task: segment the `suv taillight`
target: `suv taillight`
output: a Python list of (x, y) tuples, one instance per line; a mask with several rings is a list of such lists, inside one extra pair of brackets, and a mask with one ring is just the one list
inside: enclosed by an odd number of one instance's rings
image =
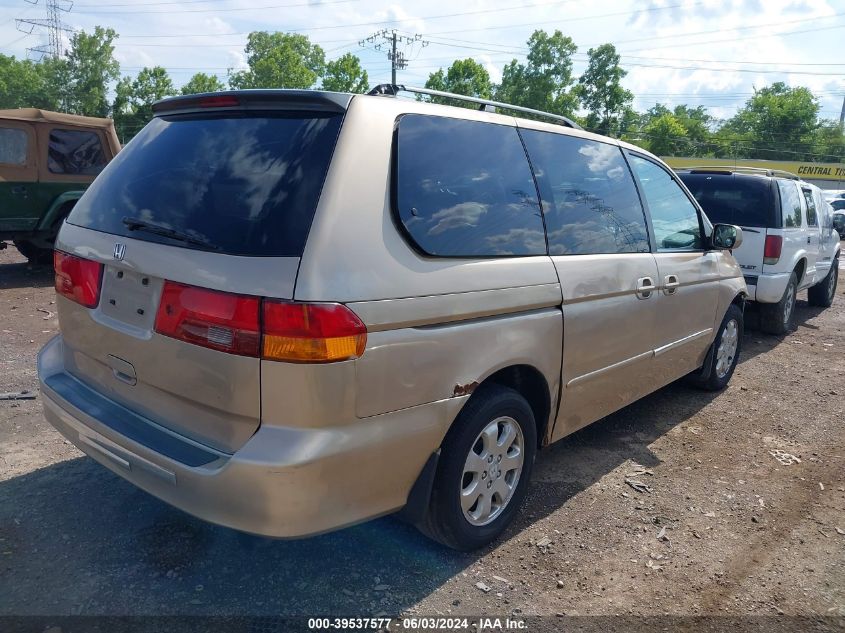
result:
[(103, 271), (103, 265), (97, 262), (78, 257), (55, 249), (54, 253), (55, 289), (57, 293), (87, 308), (94, 308), (98, 305)]
[(767, 235), (764, 247), (764, 256), (763, 263), (767, 265), (772, 265), (777, 263), (782, 253), (783, 237), (776, 235)]
[(233, 354), (290, 362), (313, 363), (333, 362), (357, 358), (363, 353), (366, 342), (366, 327), (352, 311), (340, 304), (312, 304), (282, 301), (222, 292), (166, 281), (155, 322), (155, 332), (190, 343)]

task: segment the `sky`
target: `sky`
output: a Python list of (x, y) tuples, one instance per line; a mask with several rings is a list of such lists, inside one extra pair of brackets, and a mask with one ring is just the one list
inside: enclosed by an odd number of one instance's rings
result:
[[(578, 45), (574, 68), (576, 76), (585, 69), (588, 49), (606, 42), (614, 43), (622, 57), (622, 65), (628, 72), (622, 83), (635, 94), (635, 108), (643, 111), (656, 103), (706, 105), (717, 118), (731, 117), (756, 90), (776, 81), (809, 87), (819, 98), (822, 118), (838, 119), (845, 94), (845, 0), (606, 0), (602, 2), (535, 0), (431, 0), (425, 1), (349, 0), (79, 0), (72, 3), (61, 0), (63, 22), (75, 29), (92, 30), (97, 25), (114, 28), (119, 34), (115, 53), (123, 74), (134, 75), (144, 66), (161, 65), (168, 69), (177, 87), (199, 70), (226, 79), (229, 69), (245, 68), (244, 44), (250, 30), (301, 32), (323, 47), (329, 60), (350, 52), (359, 55), (373, 85), (390, 81), (390, 67), (382, 37), (367, 38), (388, 28), (405, 38), (400, 47), (408, 60), (408, 68), (399, 72), (398, 83), (423, 86), (429, 74), (459, 58), (470, 57), (485, 65), (494, 81), (500, 80), (503, 66), (514, 58), (523, 62), (528, 38), (535, 29), (560, 30)], [(26, 56), (27, 48), (47, 43), (46, 33), (36, 27), (30, 35), (20, 31), (14, 18), (46, 18), (46, 0), (0, 0), (0, 54)]]

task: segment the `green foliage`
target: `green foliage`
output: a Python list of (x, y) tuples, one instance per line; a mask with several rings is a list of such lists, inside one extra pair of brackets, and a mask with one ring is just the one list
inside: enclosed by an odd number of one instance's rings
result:
[(353, 93), (366, 93), (369, 88), (369, 81), (367, 72), (361, 66), (360, 59), (351, 53), (347, 53), (338, 59), (327, 63), (322, 83), (322, 89), (330, 91)]
[(782, 82), (777, 82), (756, 92), (736, 114), (719, 129), (724, 149), (731, 148), (735, 156), (768, 159), (803, 160), (812, 148), (812, 140), (819, 126), (818, 115), (820, 108), (817, 100), (808, 88), (802, 87), (790, 87)]
[[(425, 88), (487, 99), (491, 98), (493, 91), (493, 86), (488, 72), (485, 67), (471, 58), (461, 60), (455, 60), (446, 72), (442, 69), (430, 74), (425, 84)], [(471, 108), (477, 108), (478, 106), (457, 100), (437, 97), (431, 97), (432, 102)]]
[(180, 91), (181, 95), (186, 95), (221, 91), (226, 90), (226, 86), (217, 76), (198, 72), (191, 77), (187, 83), (183, 85)]
[(119, 64), (114, 57), (114, 40), (118, 37), (116, 31), (96, 26), (93, 34), (88, 34), (83, 31), (74, 34), (71, 39), (71, 49), (65, 60), (53, 60), (54, 72), (59, 76), (66, 77), (66, 83), (57, 84), (67, 88), (63, 97), (64, 110), (71, 113), (104, 117), (109, 114), (110, 108), (107, 96), (110, 83), (119, 77)]
[(245, 51), (247, 55), (248, 70), (230, 72), (229, 83), (232, 89), (259, 88), (295, 88), (304, 89), (311, 88), (323, 74), (325, 69), (325, 53), (319, 45), (312, 44), (307, 36), (299, 34), (277, 33), (258, 31), (249, 34)]
[(687, 128), (680, 122), (676, 116), (668, 111), (650, 119), (643, 129), (646, 140), (645, 146), (651, 152), (658, 155), (686, 155)]
[(506, 65), (503, 71), (502, 82), (496, 90), (496, 97), (499, 101), (568, 116), (572, 116), (578, 108), (579, 99), (573, 88), (574, 80), (572, 72), (572, 55), (577, 51), (577, 47), (571, 38), (563, 35), (558, 29), (551, 35), (541, 30), (536, 30), (527, 42), (529, 49), (526, 64), (521, 64), (515, 59)]
[(623, 116), (633, 100), (633, 94), (621, 86), (621, 80), (628, 74), (620, 67), (620, 56), (612, 44), (603, 44), (597, 48), (588, 50), (588, 67), (578, 80), (577, 93), (583, 106), (588, 112), (586, 119), (588, 128), (601, 134), (618, 136), (622, 133), (621, 124)]
[(11, 108), (34, 107), (57, 111), (60, 107), (60, 96), (56, 88), (59, 84), (55, 80), (55, 64), (43, 62), (37, 63), (27, 60), (21, 60), (0, 54), (0, 109)]
[(116, 95), (113, 107), (113, 113), (116, 130), (121, 141), (125, 143), (139, 131), (152, 117), (152, 104), (162, 98), (176, 94), (172, 81), (163, 67), (157, 66), (150, 68), (144, 67), (134, 80), (127, 76), (121, 79), (116, 86)]

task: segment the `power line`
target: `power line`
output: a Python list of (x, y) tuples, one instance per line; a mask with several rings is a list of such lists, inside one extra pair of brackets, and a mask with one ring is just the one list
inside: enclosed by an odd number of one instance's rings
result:
[(406, 68), (408, 63), (407, 57), (404, 51), (398, 50), (397, 45), (402, 45), (406, 47), (410, 47), (419, 42), (421, 48), (428, 46), (429, 42), (422, 39), (422, 36), (418, 34), (411, 36), (400, 35), (396, 30), (389, 30), (385, 29), (369, 36), (359, 42), (360, 47), (369, 48), (366, 44), (370, 44), (373, 50), (377, 51), (381, 51), (384, 45), (388, 43), (387, 57), (391, 63), (391, 70), (392, 82), (395, 86), (397, 82), (397, 70), (402, 70)]
[[(61, 33), (73, 31), (72, 27), (64, 23), (60, 16), (60, 12), (69, 12), (73, 5), (72, 0), (45, 0), (47, 19), (35, 18), (19, 18), (15, 20), (17, 29), (26, 35), (32, 34), (35, 28), (43, 28), (47, 30), (48, 38), (48, 44), (28, 48), (27, 52), (39, 53), (42, 57), (46, 55), (57, 59), (63, 56), (64, 50)], [(37, 4), (39, 0), (25, 0), (31, 4)]]

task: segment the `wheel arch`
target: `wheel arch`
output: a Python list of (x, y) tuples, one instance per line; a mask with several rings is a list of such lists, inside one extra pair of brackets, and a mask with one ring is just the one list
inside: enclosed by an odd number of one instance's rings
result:
[(473, 391), (473, 397), (480, 387), (490, 384), (498, 385), (510, 388), (516, 391), (526, 399), (533, 412), (537, 429), (538, 447), (548, 443), (546, 436), (550, 426), (549, 422), (552, 409), (552, 396), (548, 382), (542, 372), (534, 366), (526, 364), (515, 364), (498, 369), (483, 379)]

